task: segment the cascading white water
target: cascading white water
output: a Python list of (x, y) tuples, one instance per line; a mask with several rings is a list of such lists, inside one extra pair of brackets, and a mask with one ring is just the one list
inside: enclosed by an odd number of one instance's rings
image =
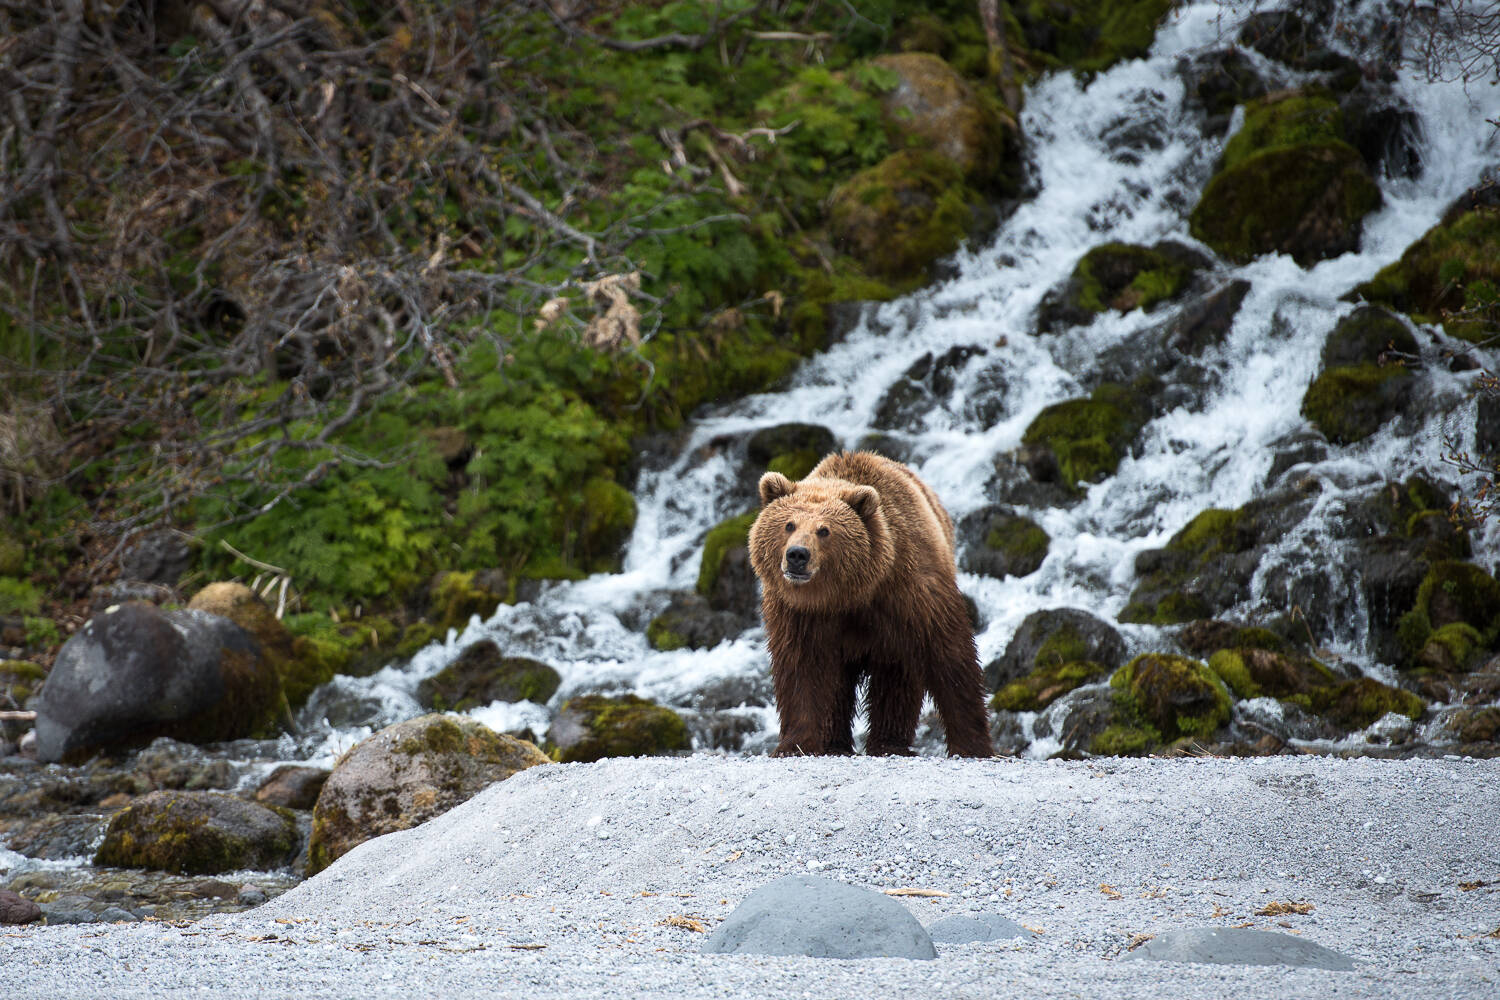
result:
[[(492, 618), (368, 679), (334, 682), (369, 703), (363, 725), (312, 724), (317, 735), (299, 753), (324, 759), (381, 725), (418, 713), (413, 689), (474, 641), (493, 636), (507, 653), (549, 662), (563, 677), (554, 705), (583, 690), (627, 690), (680, 706), (711, 682), (766, 673), (763, 633), (755, 628), (713, 650), (658, 652), (620, 618), (666, 602), (665, 592), (692, 588), (704, 533), (717, 522), (755, 506), (736, 467), (707, 443), (794, 421), (824, 425), (848, 448), (872, 431), (877, 402), (918, 358), (960, 346), (985, 348), (961, 367), (952, 394), (898, 434), (911, 449), (911, 462), (957, 519), (985, 505), (996, 458), (1018, 447), (1026, 427), (1046, 405), (1087, 394), (1083, 380), (1101, 352), (1172, 313), (1105, 313), (1090, 325), (1038, 336), (1034, 316), (1043, 293), (1065, 279), (1084, 252), (1107, 241), (1150, 243), (1169, 237), (1192, 245), (1186, 221), (1219, 151), (1183, 106), (1184, 86), (1173, 68), (1180, 55), (1230, 44), (1238, 15), (1222, 5), (1198, 3), (1173, 11), (1148, 58), (1118, 65), (1085, 86), (1071, 75), (1052, 76), (1030, 89), (1023, 118), (1039, 190), (1004, 223), (990, 244), (959, 254), (956, 278), (872, 310), (845, 340), (806, 362), (785, 388), (726, 404), (697, 418), (675, 461), (641, 475), (636, 492), (639, 513), (621, 573), (552, 586), (533, 602), (500, 607)], [(985, 625), (978, 639), (982, 663), (1000, 654), (1026, 614), (1039, 609), (1076, 606), (1112, 621), (1135, 586), (1135, 555), (1159, 546), (1205, 507), (1238, 508), (1263, 491), (1275, 443), (1309, 427), (1298, 411), (1328, 331), (1355, 306), (1339, 297), (1397, 257), (1499, 156), (1493, 130), (1463, 86), (1405, 76), (1395, 85), (1421, 118), (1423, 169), (1418, 180), (1381, 179), (1386, 205), (1366, 220), (1361, 250), (1304, 269), (1285, 256), (1265, 256), (1241, 268), (1220, 264), (1218, 277), (1252, 284), (1226, 339), (1200, 360), (1216, 377), (1202, 404), (1161, 413), (1141, 434), (1137, 453), (1075, 506), (1027, 509), (1053, 540), (1041, 570), (1021, 579), (960, 575), (960, 587), (977, 601)], [(1424, 471), (1441, 477), (1444, 438), (1471, 444), (1475, 417), (1466, 377), (1431, 363), (1421, 375), (1423, 393), (1450, 400), (1445, 416), (1399, 438), (1388, 428), (1307, 468), (1323, 487), (1310, 518), (1261, 565), (1246, 612), (1277, 603), (1267, 565), (1306, 558), (1321, 520), (1381, 483)], [(1359, 617), (1353, 613), (1320, 642), (1359, 668), (1389, 679), (1389, 667), (1372, 661)], [(497, 704), (472, 713), (497, 729), (546, 728), (546, 706)], [(1154, 140), (1130, 157), (1115, 157), (1108, 137), (1124, 123), (1149, 128)], [(1121, 627), (1136, 648), (1166, 648), (1154, 626)], [(1320, 561), (1338, 560), (1339, 542), (1315, 545)], [(1297, 74), (1266, 62), (1276, 80), (1295, 86)], [(312, 722), (328, 699), (315, 699), (303, 721)], [(759, 710), (768, 735), (776, 726), (773, 710)], [(1043, 756), (1057, 745), (1041, 740), (1030, 752)], [(988, 400), (982, 421), (973, 403)]]

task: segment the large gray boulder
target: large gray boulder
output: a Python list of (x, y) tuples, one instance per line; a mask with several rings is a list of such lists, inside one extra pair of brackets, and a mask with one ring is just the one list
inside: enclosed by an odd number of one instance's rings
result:
[(752, 892), (711, 935), (701, 951), (705, 954), (801, 955), (841, 959), (883, 957), (934, 959), (937, 955), (929, 934), (901, 903), (879, 893), (821, 877), (790, 874)]
[(286, 710), (280, 673), (251, 634), (226, 618), (196, 609), (163, 612), (151, 604), (131, 603), (110, 608), (93, 618), (63, 645), (37, 699), (35, 726), (38, 758), (46, 762), (82, 759), (103, 748), (144, 744), (161, 735), (194, 743), (231, 739), (268, 731)]
[(1204, 927), (1173, 930), (1157, 936), (1121, 959), (1180, 962), (1205, 964), (1274, 965), (1315, 968), (1336, 971), (1353, 971), (1356, 963), (1347, 956), (1293, 935), (1243, 928)]

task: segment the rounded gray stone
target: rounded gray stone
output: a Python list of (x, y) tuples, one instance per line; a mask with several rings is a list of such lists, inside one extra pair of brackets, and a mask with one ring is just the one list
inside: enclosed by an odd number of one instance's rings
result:
[(929, 934), (904, 906), (883, 894), (812, 875), (790, 875), (776, 880), (750, 893), (714, 932), (702, 948), (703, 954), (801, 955), (839, 959), (892, 957), (927, 960), (937, 956)]
[(1354, 971), (1355, 963), (1347, 956), (1293, 935), (1243, 928), (1189, 928), (1162, 933), (1121, 960), (1145, 960), (1213, 964), (1256, 965), (1279, 965), (1315, 968), (1334, 971)]
[(1023, 926), (1010, 919), (997, 914), (983, 913), (972, 916), (952, 915), (936, 921), (927, 927), (928, 934), (935, 943), (972, 943), (1008, 939), (1025, 936), (1028, 932)]

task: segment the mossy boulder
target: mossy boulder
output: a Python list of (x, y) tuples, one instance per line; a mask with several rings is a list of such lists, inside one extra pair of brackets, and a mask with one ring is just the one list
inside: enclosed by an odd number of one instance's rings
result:
[(161, 735), (195, 743), (273, 734), (289, 716), (280, 663), (267, 654), (253, 634), (227, 618), (196, 609), (163, 612), (152, 604), (128, 603), (94, 616), (62, 646), (35, 704), (38, 755), (45, 761), (76, 761), (104, 748), (142, 745)]
[(1069, 278), (1043, 296), (1036, 320), (1039, 332), (1048, 333), (1065, 326), (1086, 324), (1106, 310), (1127, 312), (1137, 309), (1150, 310), (1183, 294), (1193, 275), (1210, 266), (1211, 262), (1199, 252), (1175, 241), (1164, 241), (1152, 246), (1113, 242), (1092, 248), (1077, 263)]
[(1365, 363), (1394, 364), (1406, 359), (1415, 360), (1419, 350), (1417, 340), (1405, 322), (1384, 308), (1362, 304), (1338, 322), (1328, 336), (1321, 353), (1321, 365), (1325, 369)]
[(1439, 222), (1403, 253), (1400, 259), (1379, 271), (1373, 279), (1355, 288), (1354, 293), (1369, 302), (1378, 303), (1407, 314), (1419, 323), (1440, 323), (1447, 335), (1476, 342), (1488, 340), (1500, 326), (1500, 204), (1495, 204), (1495, 194), (1474, 192), (1456, 202)]
[(1130, 387), (1105, 382), (1094, 389), (1089, 397), (1061, 402), (1044, 408), (1024, 432), (1022, 440), (1025, 446), (1045, 449), (1052, 461), (1038, 460), (1027, 465), (1031, 470), (1056, 468), (1059, 484), (1072, 493), (1081, 494), (1092, 484), (1112, 475), (1152, 414), (1150, 392), (1155, 386)]
[(294, 816), (287, 810), (248, 801), (228, 794), (202, 791), (156, 791), (137, 799), (111, 819), (103, 841), (92, 860), (95, 865), (152, 869), (178, 873), (211, 874), (247, 869), (274, 869), (288, 866), (298, 854), (300, 838)]
[(585, 695), (571, 699), (563, 705), (548, 734), (554, 758), (562, 762), (590, 762), (609, 757), (654, 756), (686, 752), (692, 748), (685, 720), (675, 711), (634, 695), (619, 696)]
[(320, 793), (314, 811), (308, 859), (308, 875), (316, 874), (363, 841), (391, 832), (411, 828), (458, 805), (489, 786), (527, 768), (548, 762), (548, 758), (530, 742), (499, 734), (471, 718), (429, 714), (390, 726), (361, 741), (339, 758)]
[(1283, 699), (1305, 694), (1339, 683), (1341, 679), (1324, 665), (1308, 657), (1255, 647), (1223, 648), (1211, 655), (1207, 665), (1231, 690), (1238, 699), (1266, 697)]
[(975, 511), (961, 519), (956, 532), (964, 547), (959, 563), (965, 571), (1001, 578), (1009, 576), (1023, 577), (1035, 572), (1047, 557), (1051, 537), (1035, 521), (1008, 508), (989, 506)]
[(908, 148), (850, 177), (832, 193), (829, 211), (829, 229), (837, 248), (853, 257), (876, 277), (903, 285), (920, 284), (930, 263), (957, 250), (965, 239), (980, 237), (994, 225), (994, 214), (987, 202), (965, 183), (961, 169), (947, 158), (925, 150)]
[(837, 448), (837, 441), (832, 432), (822, 425), (802, 423), (789, 423), (762, 429), (751, 435), (746, 444), (747, 459), (756, 478), (765, 471), (777, 471), (795, 481), (804, 478), (821, 459)]
[(1413, 606), (1397, 623), (1397, 634), (1406, 656), (1403, 666), (1408, 669), (1446, 673), (1460, 672), (1478, 665), (1480, 652), (1491, 648), (1500, 634), (1500, 581), (1471, 563), (1454, 560), (1433, 563), (1418, 588)]
[(633, 494), (612, 479), (594, 476), (583, 484), (582, 504), (577, 521), (570, 532), (567, 546), (574, 561), (590, 572), (616, 572), (620, 569), (623, 547), (630, 537), (636, 520), (637, 510)]
[(934, 151), (955, 165), (967, 182), (980, 189), (1004, 195), (1016, 195), (1021, 185), (1021, 132), (1015, 117), (989, 94), (979, 92), (942, 58), (931, 53), (915, 51), (877, 56), (871, 63), (895, 76), (895, 85), (880, 95), (881, 108), (889, 129), (904, 136), (909, 145)]
[(1302, 521), (1313, 505), (1313, 497), (1296, 488), (1273, 491), (1235, 510), (1211, 509), (1201, 512), (1171, 538), (1164, 548), (1144, 551), (1137, 555), (1135, 568), (1140, 580), (1117, 619), (1121, 622), (1166, 625), (1210, 618), (1250, 598), (1250, 582), (1266, 549)]
[(1001, 657), (984, 667), (986, 688), (994, 690), (1035, 672), (1080, 662), (1097, 663), (1112, 671), (1124, 662), (1126, 647), (1118, 631), (1106, 622), (1083, 610), (1070, 608), (1059, 608), (1031, 612), (1020, 624)]
[(1008, 711), (1039, 711), (1060, 697), (1083, 685), (1101, 680), (1109, 675), (1109, 668), (1099, 662), (1084, 660), (1075, 660), (1053, 665), (1039, 667), (1020, 679), (1004, 684), (992, 697), (990, 704), (993, 709)]
[(334, 672), (318, 651), (289, 631), (264, 600), (248, 587), (238, 582), (224, 581), (209, 584), (193, 595), (187, 608), (227, 618), (252, 635), (264, 655), (274, 664), (280, 675), (282, 693), (289, 708), (301, 705), (314, 688), (332, 679)]
[(492, 616), (501, 604), (513, 599), (514, 583), (502, 571), (493, 569), (474, 571), (442, 571), (434, 575), (427, 586), (426, 616), (440, 629), (462, 629), (473, 616), (485, 620)]
[(1110, 682), (1122, 707), (1145, 727), (1158, 733), (1166, 743), (1184, 738), (1205, 739), (1230, 720), (1232, 707), (1229, 689), (1203, 662), (1167, 653), (1147, 653), (1134, 658), (1111, 677)]
[(1290, 652), (1293, 644), (1271, 628), (1255, 625), (1247, 625), (1219, 619), (1203, 619), (1190, 623), (1177, 634), (1176, 642), (1184, 651), (1199, 658), (1204, 658), (1217, 651), (1231, 649), (1256, 649), (1279, 653)]
[(1454, 712), (1447, 722), (1447, 728), (1461, 743), (1500, 743), (1500, 707), (1491, 706), (1478, 708), (1465, 708)]
[(751, 511), (723, 521), (711, 528), (705, 536), (695, 591), (707, 600), (713, 609), (753, 615), (756, 602), (755, 577), (749, 561), (748, 542), (749, 531), (759, 512)]
[(1412, 398), (1414, 378), (1410, 370), (1402, 366), (1363, 363), (1330, 368), (1320, 373), (1309, 386), (1302, 402), (1301, 413), (1310, 421), (1334, 444), (1348, 445), (1363, 440), (1376, 432), (1387, 422), (1405, 411)]
[(560, 675), (552, 667), (535, 660), (519, 657), (507, 657), (493, 640), (484, 639), (467, 647), (452, 663), (435, 675), (420, 682), (417, 689), (417, 700), (435, 711), (465, 712), (498, 701), (507, 702), (529, 701), (544, 705), (557, 690), (561, 682)]
[(1262, 98), (1247, 106), (1244, 127), (1227, 143), (1220, 168), (1210, 180), (1190, 217), (1190, 232), (1226, 258), (1242, 263), (1264, 253), (1286, 253), (1303, 266), (1358, 249), (1364, 217), (1381, 206), (1383, 198), (1358, 150), (1344, 140), (1339, 105), (1330, 97), (1319, 93), (1296, 92)]
[(1345, 731), (1353, 731), (1367, 727), (1389, 713), (1399, 714), (1415, 720), (1422, 716), (1426, 707), (1421, 698), (1414, 693), (1390, 686), (1368, 677), (1361, 677), (1314, 690), (1307, 695), (1292, 695), (1288, 700), (1321, 715)]
[(668, 607), (650, 621), (645, 632), (652, 648), (663, 651), (682, 649), (708, 649), (736, 636), (753, 625), (755, 620), (752, 614), (713, 607), (709, 601), (696, 593), (682, 593), (674, 596)]

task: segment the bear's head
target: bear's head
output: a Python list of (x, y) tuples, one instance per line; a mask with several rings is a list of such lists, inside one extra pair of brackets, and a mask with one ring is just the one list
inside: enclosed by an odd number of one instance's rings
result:
[(767, 472), (758, 483), (762, 509), (750, 531), (749, 546), (752, 565), (766, 592), (775, 594), (790, 605), (806, 610), (831, 611), (867, 604), (879, 583), (887, 577), (894, 561), (894, 552), (879, 493), (872, 487), (833, 479), (810, 478), (796, 483), (779, 473)]

